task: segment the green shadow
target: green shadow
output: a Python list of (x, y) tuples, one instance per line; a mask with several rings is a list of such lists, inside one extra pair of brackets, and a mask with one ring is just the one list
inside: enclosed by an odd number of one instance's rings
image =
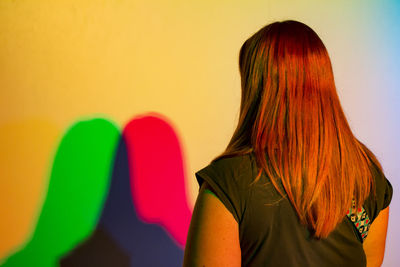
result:
[(58, 266), (58, 261), (61, 256), (71, 250), (80, 242), (92, 233), (98, 221), (109, 187), (114, 155), (120, 135), (119, 131), (113, 123), (104, 119), (91, 119), (76, 123), (67, 131), (60, 143), (55, 156), (51, 172), (47, 194), (32, 237), (23, 248), (8, 258), (1, 266), (32, 266), (37, 267)]

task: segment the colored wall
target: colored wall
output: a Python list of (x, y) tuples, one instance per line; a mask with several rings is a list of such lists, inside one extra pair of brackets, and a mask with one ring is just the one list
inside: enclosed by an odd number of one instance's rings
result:
[[(396, 251), (400, 244), (400, 235), (395, 226), (400, 223), (399, 195), (400, 157), (400, 88), (398, 63), (400, 59), (400, 2), (395, 0), (343, 1), (293, 0), (213, 1), (63, 0), (2, 0), (0, 4), (0, 191), (0, 262), (11, 256), (4, 265), (17, 266), (27, 259), (39, 265), (72, 265), (100, 247), (111, 252), (102, 259), (121, 259), (120, 265), (145, 264), (154, 259), (150, 255), (161, 253), (168, 255), (171, 266), (182, 259), (185, 233), (198, 190), (194, 174), (225, 148), (237, 122), (240, 96), (240, 81), (238, 71), (238, 51), (244, 40), (261, 27), (274, 20), (293, 19), (303, 21), (314, 29), (326, 44), (332, 60), (337, 88), (343, 107), (354, 132), (377, 156), (394, 188), (384, 266), (397, 266), (400, 256)], [(46, 263), (37, 256), (48, 255)], [(47, 250), (54, 240), (61, 242)], [(165, 187), (170, 194), (160, 195)], [(150, 147), (154, 153), (146, 153), (146, 147)], [(169, 151), (174, 157), (167, 157), (164, 151)], [(152, 267), (163, 263), (151, 262)], [(99, 259), (92, 255), (92, 263)], [(160, 250), (167, 245), (168, 252)]]

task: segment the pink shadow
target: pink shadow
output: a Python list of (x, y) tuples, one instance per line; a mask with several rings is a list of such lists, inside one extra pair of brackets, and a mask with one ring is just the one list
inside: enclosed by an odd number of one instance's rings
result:
[(154, 113), (134, 118), (128, 123), (123, 131), (123, 135), (127, 144), (132, 198), (137, 211), (138, 216), (145, 222), (158, 224), (164, 228), (181, 247), (185, 246), (186, 239), (192, 212), (189, 206), (186, 194), (185, 183), (185, 169), (181, 146), (176, 133), (165, 117)]

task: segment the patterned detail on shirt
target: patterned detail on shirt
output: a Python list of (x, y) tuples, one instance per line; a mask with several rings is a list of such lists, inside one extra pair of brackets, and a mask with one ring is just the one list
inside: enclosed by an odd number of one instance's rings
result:
[(358, 208), (357, 210), (354, 199), (352, 202), (352, 206), (347, 212), (347, 216), (355, 226), (362, 241), (364, 241), (368, 234), (368, 231), (370, 227), (370, 220), (364, 208), (365, 207)]

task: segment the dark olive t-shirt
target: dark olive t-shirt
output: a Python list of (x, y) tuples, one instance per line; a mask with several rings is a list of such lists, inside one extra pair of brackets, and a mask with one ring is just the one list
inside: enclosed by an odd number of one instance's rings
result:
[[(242, 256), (242, 266), (283, 266), (287, 267), (300, 266), (348, 267), (366, 266), (366, 259), (361, 240), (354, 225), (346, 216), (333, 232), (325, 239), (317, 240), (311, 237), (307, 228), (300, 224), (295, 211), (289, 200), (281, 197), (275, 188), (264, 174), (256, 183), (252, 183), (258, 172), (254, 154), (246, 155), (220, 159), (210, 164), (196, 173), (196, 177), (200, 186), (206, 180), (217, 196), (234, 217), (239, 225), (239, 233)], [(382, 209), (386, 208), (390, 203), (392, 195), (392, 188), (388, 180), (375, 171), (376, 199), (370, 196), (363, 205), (372, 223)]]

